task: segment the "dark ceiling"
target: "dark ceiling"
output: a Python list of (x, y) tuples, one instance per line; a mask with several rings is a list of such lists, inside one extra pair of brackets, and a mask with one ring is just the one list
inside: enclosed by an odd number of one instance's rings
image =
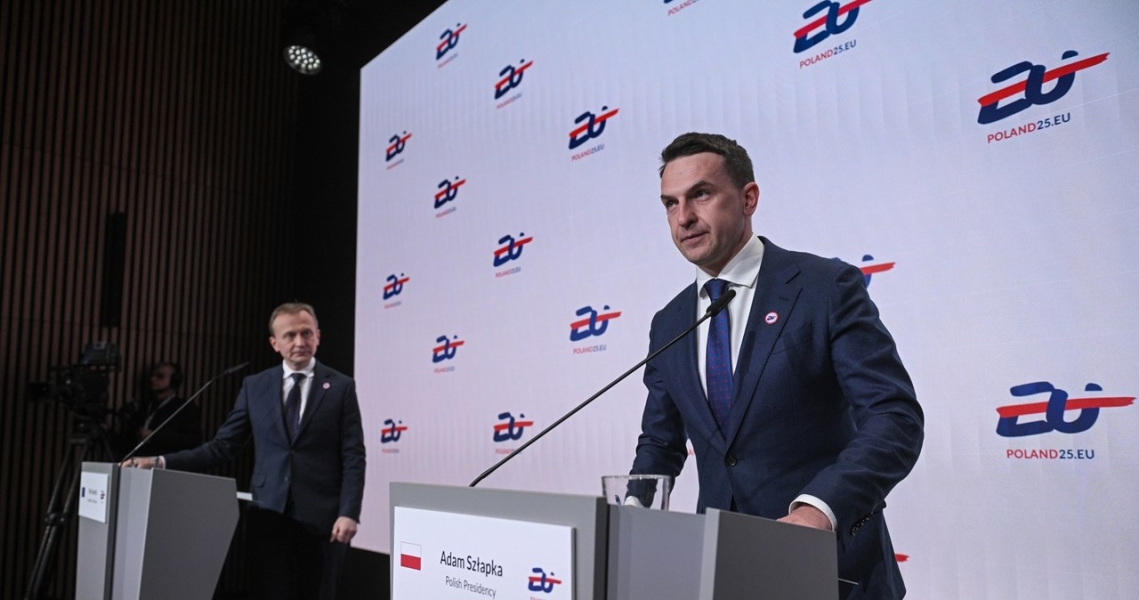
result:
[(291, 35), (300, 27), (306, 27), (317, 36), (323, 54), (327, 54), (331, 60), (341, 59), (358, 68), (364, 65), (443, 4), (445, 0), (287, 0), (284, 12), (285, 36)]

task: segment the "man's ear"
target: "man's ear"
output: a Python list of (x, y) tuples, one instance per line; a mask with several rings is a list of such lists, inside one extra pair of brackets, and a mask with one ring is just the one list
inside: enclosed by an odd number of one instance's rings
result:
[(757, 209), (760, 192), (758, 184), (754, 182), (750, 182), (744, 186), (743, 190), (744, 196), (744, 214), (749, 217), (753, 216)]

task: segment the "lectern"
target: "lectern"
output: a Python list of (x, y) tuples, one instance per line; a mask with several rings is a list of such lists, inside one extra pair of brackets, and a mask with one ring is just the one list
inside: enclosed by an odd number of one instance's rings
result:
[[(493, 590), (496, 600), (542, 598), (575, 600), (689, 598), (697, 600), (836, 600), (839, 592), (836, 544), (834, 533), (712, 509), (705, 515), (660, 511), (628, 506), (608, 506), (601, 497), (403, 483), (391, 483), (393, 599), (398, 588), (408, 597), (449, 597), (448, 586), (477, 594)], [(490, 532), (514, 531), (503, 524), (522, 523), (572, 529), (572, 569), (551, 574), (542, 568), (557, 561), (524, 558), (537, 555), (557, 543), (554, 536), (509, 534), (509, 549), (480, 542), (493, 536)], [(491, 576), (481, 568), (489, 558), (508, 567)]]
[(120, 469), (116, 464), (86, 462), (82, 465), (76, 598), (114, 600), (157, 598), (173, 600), (207, 600), (212, 598), (238, 519), (236, 484), (233, 479), (169, 470)]

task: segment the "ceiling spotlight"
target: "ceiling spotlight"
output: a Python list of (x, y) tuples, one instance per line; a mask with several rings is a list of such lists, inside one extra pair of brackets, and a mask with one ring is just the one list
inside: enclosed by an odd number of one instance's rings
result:
[(291, 44), (286, 46), (284, 53), (284, 57), (289, 66), (300, 73), (307, 75), (314, 75), (320, 72), (323, 67), (323, 63), (317, 54), (312, 50), (306, 46), (298, 44)]

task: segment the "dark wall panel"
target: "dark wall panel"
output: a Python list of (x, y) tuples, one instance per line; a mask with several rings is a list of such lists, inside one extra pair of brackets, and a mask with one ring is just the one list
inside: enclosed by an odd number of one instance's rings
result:
[[(276, 362), (267, 343), (266, 319), (275, 304), (295, 294), (295, 278), (288, 266), (294, 221), (292, 165), (298, 79), (282, 62), (278, 43), (282, 0), (6, 0), (0, 3), (0, 403), (0, 598), (23, 598), (44, 531), (45, 512), (61, 463), (77, 454), (71, 441), (78, 423), (73, 407), (26, 402), (28, 382), (48, 380), (50, 366), (75, 364), (85, 344), (101, 339), (119, 345), (123, 369), (111, 375), (104, 406), (109, 414), (137, 395), (150, 363), (175, 359), (185, 368), (187, 393), (224, 368), (249, 360), (259, 369)], [(106, 272), (107, 220), (114, 213), (124, 214), (120, 325), (104, 326), (100, 316)], [(42, 586), (46, 598), (74, 596), (75, 518), (61, 534), (56, 564)], [(231, 407), (240, 377), (220, 382), (200, 399), (206, 433), (211, 436)], [(249, 459), (218, 471), (248, 481)], [(222, 587), (240, 588), (240, 569), (228, 569)]]

